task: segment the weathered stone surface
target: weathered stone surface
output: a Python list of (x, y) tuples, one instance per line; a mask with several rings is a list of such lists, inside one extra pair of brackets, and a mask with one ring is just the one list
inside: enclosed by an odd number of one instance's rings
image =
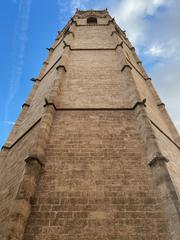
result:
[[(88, 235), (95, 236), (95, 239), (111, 239), (115, 234), (117, 239), (123, 236), (130, 239), (136, 238), (140, 238), (152, 239), (153, 235), (162, 239), (161, 235), (168, 239), (169, 235), (168, 228), (161, 205), (161, 199), (158, 192), (150, 169), (146, 162), (143, 144), (137, 130), (137, 121), (133, 112), (119, 111), (63, 111), (56, 114), (51, 131), (50, 140), (47, 147), (45, 167), (38, 185), (32, 209), (32, 213), (29, 219), (25, 235), (25, 240), (29, 237), (40, 239), (62, 239), (73, 238), (86, 239)], [(38, 233), (34, 234), (32, 229), (38, 226)], [(159, 231), (157, 226), (161, 227), (163, 224), (163, 229)]]

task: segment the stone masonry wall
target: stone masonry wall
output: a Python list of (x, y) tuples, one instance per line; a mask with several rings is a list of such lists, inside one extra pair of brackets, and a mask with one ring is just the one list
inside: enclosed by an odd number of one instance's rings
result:
[(156, 189), (151, 171), (145, 160), (143, 145), (137, 131), (136, 120), (132, 111), (63, 111), (56, 113), (47, 149), (45, 167), (33, 201), (32, 212), (28, 222), (27, 228), (25, 233), (24, 240), (39, 240), (43, 239), (64, 240), (112, 239), (116, 240), (123, 239), (144, 239), (148, 240), (156, 239), (169, 240), (168, 226), (166, 224), (161, 206), (161, 200), (159, 194)]
[(61, 86), (61, 93), (59, 97), (59, 107), (68, 107), (77, 108), (81, 107), (88, 108), (92, 107), (96, 108), (101, 107), (101, 108), (108, 107), (120, 108), (123, 107), (132, 107), (130, 100), (127, 89), (128, 85), (127, 81), (125, 81), (125, 76), (121, 73), (122, 57), (115, 50), (111, 51), (95, 51), (75, 51), (71, 52), (70, 58), (69, 62), (67, 66), (67, 72)]

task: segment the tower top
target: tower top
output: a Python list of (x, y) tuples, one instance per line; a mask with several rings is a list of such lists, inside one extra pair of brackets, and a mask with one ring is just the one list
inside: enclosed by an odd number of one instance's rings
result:
[(77, 7), (76, 11), (75, 16), (84, 17), (88, 16), (89, 15), (98, 15), (100, 17), (107, 17), (105, 16), (109, 15), (108, 9), (107, 8), (103, 10), (97, 10), (93, 9), (87, 10), (79, 10)]

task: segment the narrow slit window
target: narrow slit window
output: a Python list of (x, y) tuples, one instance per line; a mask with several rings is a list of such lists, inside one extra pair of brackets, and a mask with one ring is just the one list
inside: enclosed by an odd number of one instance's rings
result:
[(97, 24), (97, 18), (95, 17), (91, 17), (87, 18), (87, 24)]

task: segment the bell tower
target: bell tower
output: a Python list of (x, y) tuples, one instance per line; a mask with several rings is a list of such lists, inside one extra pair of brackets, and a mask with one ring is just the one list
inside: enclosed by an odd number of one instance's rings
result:
[(7, 141), (1, 150), (0, 158), (0, 239), (7, 240), (106, 240), (143, 240), (180, 240), (180, 207), (179, 203), (180, 195), (180, 140), (179, 135), (153, 86), (152, 81), (147, 75), (138, 56), (123, 30), (116, 23), (106, 10), (98, 11), (94, 10), (84, 11), (77, 10), (75, 14), (59, 34), (51, 48), (47, 48), (49, 53), (38, 76), (32, 79), (34, 86), (26, 101), (22, 106), (22, 111)]

